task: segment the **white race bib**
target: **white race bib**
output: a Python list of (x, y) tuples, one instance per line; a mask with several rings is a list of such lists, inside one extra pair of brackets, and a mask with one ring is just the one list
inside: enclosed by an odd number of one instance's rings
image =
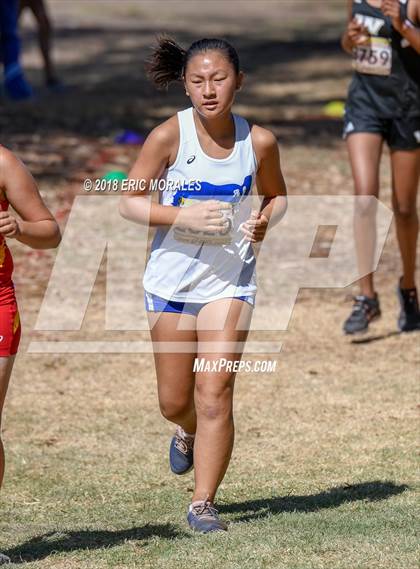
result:
[(375, 37), (371, 37), (369, 45), (355, 47), (354, 52), (353, 67), (358, 73), (386, 76), (390, 75), (392, 67), (392, 49), (390, 40), (386, 38)]
[[(180, 241), (190, 243), (201, 243), (213, 245), (228, 244), (232, 242), (233, 216), (233, 207), (231, 203), (223, 202), (224, 204), (229, 206), (229, 208), (219, 210), (229, 222), (228, 227), (219, 231), (215, 232), (195, 230), (187, 228), (183, 228), (176, 226), (174, 229), (174, 238)], [(181, 198), (179, 205), (181, 207), (187, 207), (198, 203), (202, 203), (203, 200), (192, 198)]]

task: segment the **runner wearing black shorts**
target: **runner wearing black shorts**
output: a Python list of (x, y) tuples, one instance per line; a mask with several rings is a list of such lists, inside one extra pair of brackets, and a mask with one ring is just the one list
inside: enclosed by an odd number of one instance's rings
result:
[[(403, 270), (397, 288), (401, 309), (397, 325), (402, 332), (420, 329), (420, 314), (415, 280), (415, 262), (418, 231), (418, 218), (416, 208), (420, 171), (420, 2), (415, 0), (348, 0), (348, 27), (342, 38), (342, 48), (353, 55), (354, 74), (349, 89), (345, 113), (344, 136), (346, 140), (353, 174), (356, 196), (379, 196), (379, 167), (384, 141), (388, 144), (391, 155), (392, 181), (392, 201)], [(376, 205), (370, 200), (358, 200), (355, 218), (355, 238), (360, 271), (360, 294), (356, 296), (352, 312), (344, 324), (344, 333), (351, 334), (365, 332), (370, 322), (381, 314), (378, 296), (374, 289), (373, 273), (363, 269), (371, 267), (376, 233), (375, 220)]]

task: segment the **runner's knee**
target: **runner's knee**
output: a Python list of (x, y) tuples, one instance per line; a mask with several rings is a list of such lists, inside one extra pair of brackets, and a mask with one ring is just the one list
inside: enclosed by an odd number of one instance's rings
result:
[(197, 384), (195, 390), (195, 405), (198, 418), (199, 417), (210, 420), (231, 418), (232, 414), (232, 395), (233, 395), (231, 386), (225, 384), (222, 386), (210, 389), (202, 384)]
[(168, 400), (160, 400), (159, 403), (161, 413), (163, 417), (169, 421), (173, 422), (178, 423), (180, 419), (185, 417), (189, 413), (191, 412), (191, 406), (190, 402), (176, 402)]
[(377, 209), (377, 200), (372, 196), (364, 195), (362, 196), (357, 196), (355, 207), (355, 214), (360, 217), (367, 217), (371, 216), (375, 214)]
[(411, 203), (406, 201), (394, 200), (393, 204), (393, 208), (395, 216), (400, 220), (409, 222), (417, 218), (417, 212), (416, 208), (415, 203)]

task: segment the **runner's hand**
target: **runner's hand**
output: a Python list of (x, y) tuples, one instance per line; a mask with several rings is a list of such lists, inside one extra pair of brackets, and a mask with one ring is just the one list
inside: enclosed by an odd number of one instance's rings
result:
[(381, 9), (384, 15), (390, 17), (392, 22), (393, 27), (398, 31), (402, 31), (403, 23), (401, 19), (400, 6), (399, 0), (382, 0)]
[(189, 229), (196, 231), (211, 231), (218, 232), (228, 227), (229, 223), (220, 211), (224, 209), (232, 209), (229, 203), (212, 199), (203, 201), (197, 204), (181, 208), (174, 225)]
[(19, 225), (18, 220), (7, 211), (2, 211), (4, 212), (0, 212), (0, 235), (10, 238), (15, 238), (19, 236), (21, 232)]
[(267, 217), (259, 212), (255, 210), (253, 210), (248, 220), (241, 224), (240, 229), (246, 236), (246, 240), (254, 243), (262, 241), (264, 239), (268, 226), (269, 221)]
[(353, 48), (354, 47), (368, 44), (370, 40), (370, 35), (368, 29), (356, 20), (356, 19), (352, 19), (349, 23), (347, 29), (347, 34)]

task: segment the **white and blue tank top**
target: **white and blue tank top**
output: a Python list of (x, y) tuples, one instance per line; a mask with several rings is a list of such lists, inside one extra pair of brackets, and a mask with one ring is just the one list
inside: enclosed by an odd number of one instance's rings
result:
[(255, 179), (257, 164), (248, 123), (244, 118), (234, 114), (235, 136), (234, 148), (228, 157), (219, 159), (208, 156), (201, 148), (194, 121), (193, 107), (177, 113), (179, 128), (179, 148), (175, 161), (164, 173), (160, 182), (164, 182), (164, 189), (159, 192), (159, 203), (170, 206), (187, 207), (201, 200), (214, 199), (230, 203), (229, 217), (230, 221), (228, 230), (216, 235), (192, 231), (173, 226), (159, 226), (154, 237), (143, 281), (145, 291), (174, 301), (203, 303), (222, 298), (241, 296), (255, 296), (257, 290), (255, 269), (256, 261), (252, 245), (238, 227), (249, 218), (251, 210), (251, 192)]

